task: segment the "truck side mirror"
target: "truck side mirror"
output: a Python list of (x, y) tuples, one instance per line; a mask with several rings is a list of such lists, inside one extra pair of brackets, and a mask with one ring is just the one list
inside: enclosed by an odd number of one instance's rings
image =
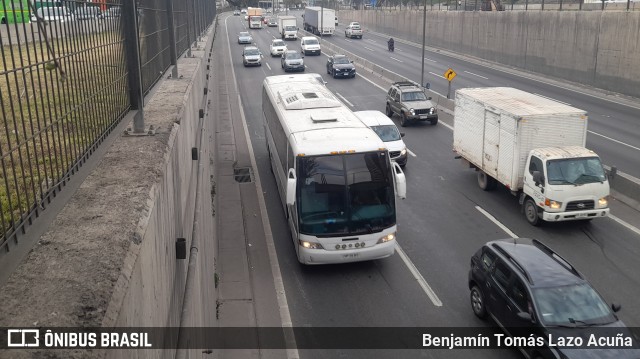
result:
[(521, 320), (525, 322), (533, 322), (531, 314), (526, 312), (519, 312), (518, 314), (517, 312), (517, 317)]
[(405, 135), (404, 131), (403, 133), (402, 131), (400, 134), (401, 137), (404, 137)]
[(614, 312), (616, 312), (620, 311), (621, 307), (621, 306), (622, 305), (613, 303), (612, 302), (611, 307)]
[(430, 83), (427, 82), (424, 86), (426, 89), (430, 89)]
[(544, 177), (540, 171), (533, 171), (533, 174), (532, 174), (535, 185), (540, 185), (540, 184), (544, 185), (545, 178)]
[(615, 178), (615, 177), (617, 174), (617, 167), (615, 166), (611, 166), (608, 176), (611, 179)]

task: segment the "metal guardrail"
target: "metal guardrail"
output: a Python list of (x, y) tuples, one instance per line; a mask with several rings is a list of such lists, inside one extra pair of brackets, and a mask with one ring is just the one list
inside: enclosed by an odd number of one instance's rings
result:
[(16, 244), (19, 236), (33, 222), (124, 116), (131, 109), (142, 109), (144, 96), (183, 52), (190, 51), (191, 45), (212, 22), (215, 15), (215, 2), (207, 0), (141, 0), (137, 1), (113, 0), (101, 4), (82, 1), (61, 1), (57, 7), (37, 9), (34, 1), (17, 0), (0, 2), (0, 59), (4, 67), (0, 74), (0, 109), (4, 126), (0, 130), (0, 250), (9, 251), (11, 239)]

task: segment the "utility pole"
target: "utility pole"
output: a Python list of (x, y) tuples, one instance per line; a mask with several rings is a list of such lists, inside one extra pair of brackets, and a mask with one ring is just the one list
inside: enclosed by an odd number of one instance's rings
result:
[(426, 26), (426, 0), (424, 0), (423, 3), (423, 22), (422, 43), (422, 49), (421, 70), (421, 80), (420, 85), (424, 87), (424, 68), (425, 48)]

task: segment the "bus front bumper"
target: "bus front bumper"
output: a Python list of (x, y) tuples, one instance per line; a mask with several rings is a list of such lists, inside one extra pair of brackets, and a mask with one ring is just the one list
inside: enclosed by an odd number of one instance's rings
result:
[(380, 259), (388, 257), (394, 254), (397, 241), (393, 240), (388, 242), (361, 249), (330, 250), (322, 249), (307, 249), (300, 246), (299, 249), (299, 259), (301, 263), (309, 265), (324, 264), (334, 264), (352, 262), (366, 261)]

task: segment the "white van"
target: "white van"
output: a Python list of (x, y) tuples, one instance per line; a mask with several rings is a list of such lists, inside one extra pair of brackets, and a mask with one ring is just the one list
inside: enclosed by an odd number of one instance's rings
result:
[(389, 153), (391, 160), (394, 161), (404, 168), (406, 165), (408, 157), (408, 151), (406, 145), (402, 139), (405, 134), (400, 132), (392, 120), (380, 111), (358, 111), (354, 113), (360, 120), (377, 134), (384, 143)]
[(42, 7), (37, 9), (36, 14), (38, 15), (32, 15), (31, 20), (33, 22), (37, 22), (38, 20), (45, 21), (57, 21), (64, 22), (73, 20), (73, 14), (65, 7)]
[(306, 36), (301, 38), (301, 46), (303, 54), (306, 55), (312, 54), (317, 55), (321, 55), (321, 47), (319, 42), (317, 38), (313, 36)]

